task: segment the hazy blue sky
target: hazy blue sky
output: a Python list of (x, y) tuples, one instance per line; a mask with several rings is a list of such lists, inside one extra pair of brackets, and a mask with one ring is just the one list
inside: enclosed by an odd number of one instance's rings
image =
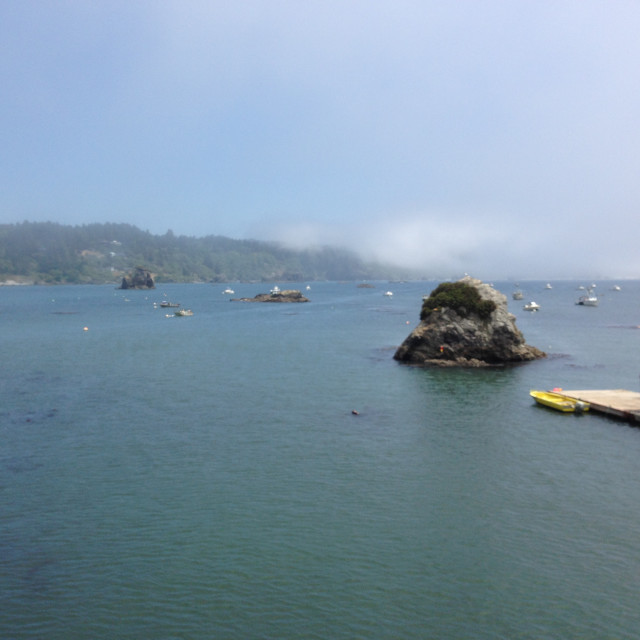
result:
[(640, 3), (636, 0), (468, 0), (354, 0), (124, 1), (6, 0), (0, 3), (0, 222), (53, 221), (64, 223), (127, 222), (156, 233), (282, 239), (293, 244), (340, 243), (375, 257), (422, 268), (429, 274), (468, 272), (479, 278), (640, 277)]

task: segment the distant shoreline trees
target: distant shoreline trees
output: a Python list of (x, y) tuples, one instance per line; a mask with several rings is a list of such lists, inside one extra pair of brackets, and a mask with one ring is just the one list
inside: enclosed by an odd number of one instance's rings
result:
[(163, 235), (154, 235), (129, 224), (99, 223), (71, 226), (50, 222), (25, 222), (0, 225), (0, 283), (15, 279), (36, 284), (93, 284), (118, 283), (126, 273), (137, 265), (142, 265), (154, 274), (155, 282), (193, 282), (288, 281), (404, 279), (412, 277), (399, 267), (364, 262), (354, 253), (347, 250), (329, 247), (296, 251), (275, 243), (256, 240), (238, 240), (212, 235), (199, 238), (175, 235), (171, 230)]

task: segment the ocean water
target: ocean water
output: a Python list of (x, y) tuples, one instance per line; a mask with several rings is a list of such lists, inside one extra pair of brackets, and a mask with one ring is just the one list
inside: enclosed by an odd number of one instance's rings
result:
[[(391, 356), (417, 322), (422, 298), (437, 282), (377, 283), (374, 289), (360, 289), (353, 283), (310, 283), (308, 304), (274, 305), (231, 302), (220, 285), (159, 285), (155, 291), (119, 291), (110, 286), (1, 287), (0, 295), (0, 635), (2, 639), (379, 638), (581, 638), (638, 638), (637, 596), (640, 591), (640, 428), (596, 414), (565, 415), (537, 406), (528, 395), (531, 388), (640, 388), (640, 281), (622, 282), (619, 292), (598, 281), (599, 308), (576, 307), (578, 282), (521, 283), (526, 300), (511, 301), (512, 283), (494, 283), (506, 294), (526, 341), (550, 353), (547, 359), (512, 368), (483, 370), (425, 370), (398, 365)], [(174, 318), (152, 304), (167, 298), (193, 310), (193, 317)], [(235, 297), (255, 295), (271, 287), (237, 283)], [(524, 312), (521, 306), (531, 298), (541, 305), (539, 313)]]

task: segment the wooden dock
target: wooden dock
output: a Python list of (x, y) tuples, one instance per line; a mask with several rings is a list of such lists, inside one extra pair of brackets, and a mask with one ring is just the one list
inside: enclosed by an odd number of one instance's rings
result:
[(633, 422), (640, 423), (640, 393), (621, 389), (613, 390), (562, 390), (563, 394), (570, 397), (590, 404), (590, 410), (606, 414)]

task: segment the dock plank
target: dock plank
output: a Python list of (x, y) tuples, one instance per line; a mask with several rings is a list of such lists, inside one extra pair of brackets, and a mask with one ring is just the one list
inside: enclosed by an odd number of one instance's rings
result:
[(563, 394), (590, 404), (590, 410), (604, 413), (635, 422), (640, 422), (640, 392), (636, 392), (623, 389), (614, 389), (612, 390), (562, 390)]

